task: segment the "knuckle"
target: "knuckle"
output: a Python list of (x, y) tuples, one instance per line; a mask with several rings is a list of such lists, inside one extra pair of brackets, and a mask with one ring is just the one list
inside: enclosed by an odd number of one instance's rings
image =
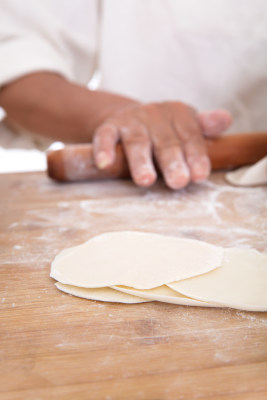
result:
[(186, 129), (182, 129), (180, 130), (180, 134), (179, 136), (185, 145), (188, 144), (196, 145), (200, 145), (204, 140), (202, 137), (201, 132), (197, 128), (196, 126), (192, 126), (191, 128)]
[(195, 138), (194, 140), (190, 140), (186, 142), (184, 142), (184, 148), (186, 153), (189, 154), (201, 154), (199, 155), (206, 154), (207, 152), (206, 145), (204, 141), (204, 139)]
[(184, 166), (183, 154), (180, 149), (176, 149), (171, 151), (167, 152), (166, 151), (155, 153), (155, 156), (162, 168), (171, 171), (175, 170), (180, 169), (183, 164)]
[(154, 103), (145, 104), (144, 106), (144, 110), (147, 112), (151, 113), (158, 112), (158, 110), (161, 108), (161, 104), (159, 103), (154, 102)]
[(154, 146), (155, 152), (160, 152), (158, 153), (167, 152), (180, 151), (180, 148), (178, 140), (174, 138), (173, 139), (169, 138), (164, 140), (155, 141)]
[(94, 144), (102, 144), (103, 142), (110, 141), (116, 141), (118, 137), (118, 131), (117, 127), (114, 123), (106, 122), (105, 122), (97, 128), (94, 134), (93, 139)]
[(144, 126), (140, 125), (136, 125), (132, 124), (133, 125), (129, 125), (120, 127), (120, 131), (121, 133), (122, 139), (125, 145), (141, 145), (146, 146), (150, 144), (150, 141), (149, 136)]
[(117, 128), (115, 124), (111, 122), (105, 122), (99, 126), (96, 130), (95, 135), (105, 135), (109, 134), (112, 135), (116, 134), (117, 130)]
[(194, 118), (197, 116), (197, 112), (195, 108), (194, 108), (190, 105), (189, 104), (178, 101), (167, 101), (163, 103), (162, 103), (165, 108), (169, 108), (167, 109), (175, 116), (180, 115), (189, 118)]
[(135, 135), (130, 135), (127, 137), (125, 137), (124, 136), (123, 141), (126, 146), (137, 146), (146, 147), (150, 145), (150, 142), (147, 137), (142, 136), (142, 135), (137, 134)]

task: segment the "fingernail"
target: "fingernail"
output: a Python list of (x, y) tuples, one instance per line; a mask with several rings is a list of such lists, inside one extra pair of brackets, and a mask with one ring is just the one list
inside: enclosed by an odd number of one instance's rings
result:
[(173, 189), (179, 189), (186, 186), (189, 182), (189, 175), (178, 175), (174, 176), (168, 177), (167, 182), (168, 186), (172, 188)]
[(99, 169), (103, 169), (107, 167), (109, 165), (110, 161), (110, 160), (106, 153), (102, 152), (101, 152), (97, 155), (97, 159), (96, 162), (97, 166)]
[(186, 165), (183, 163), (178, 163), (176, 169), (172, 168), (172, 164), (166, 176), (166, 181), (169, 187), (173, 189), (177, 189), (181, 188), (185, 186), (189, 183), (190, 174), (188, 169)]
[(144, 185), (145, 186), (150, 185), (153, 183), (154, 183), (156, 176), (153, 170), (149, 169), (144, 170), (140, 171), (138, 178), (138, 181), (140, 185)]
[(151, 182), (154, 180), (151, 178), (151, 175), (150, 177), (146, 176), (141, 176), (139, 179), (140, 183), (144, 185), (148, 185), (152, 183)]

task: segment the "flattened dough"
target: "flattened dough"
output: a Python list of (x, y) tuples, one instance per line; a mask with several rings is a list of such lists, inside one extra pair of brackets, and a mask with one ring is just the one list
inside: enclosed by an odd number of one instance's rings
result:
[(91, 239), (82, 245), (65, 250), (56, 257), (51, 266), (51, 277), (62, 283), (82, 287), (91, 288), (106, 287), (116, 285), (128, 286), (138, 289), (150, 289), (171, 282), (202, 274), (219, 267), (222, 263), (223, 249), (219, 247), (203, 242), (190, 239), (179, 238), (150, 233), (123, 231), (102, 234)]
[(255, 164), (247, 167), (243, 167), (231, 172), (228, 172), (225, 176), (228, 182), (234, 185), (239, 186), (247, 186), (262, 185), (267, 184), (267, 156)]
[(113, 289), (136, 296), (141, 296), (148, 299), (163, 302), (181, 305), (199, 306), (206, 307), (212, 307), (216, 306), (216, 305), (202, 301), (193, 299), (185, 296), (173, 290), (165, 285), (156, 288), (144, 290), (133, 289), (129, 287), (121, 286), (112, 286)]
[(78, 287), (70, 285), (65, 285), (59, 282), (54, 283), (58, 289), (69, 294), (79, 297), (87, 299), (94, 300), (109, 302), (132, 303), (139, 303), (152, 301), (137, 296), (133, 296), (125, 293), (119, 292), (111, 288), (105, 287), (101, 288), (93, 289)]
[(168, 284), (169, 287), (182, 294), (196, 299), (230, 307), (250, 311), (267, 311), (267, 256), (253, 249), (234, 249), (225, 249), (222, 267), (203, 275), (178, 282)]

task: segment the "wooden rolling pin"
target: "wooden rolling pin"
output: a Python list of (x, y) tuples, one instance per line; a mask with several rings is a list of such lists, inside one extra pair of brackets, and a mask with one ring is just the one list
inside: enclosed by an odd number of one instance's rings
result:
[[(116, 178), (128, 178), (130, 175), (122, 145), (118, 144), (116, 150), (116, 158), (115, 162), (111, 167), (104, 171), (98, 170), (94, 164), (91, 144), (77, 144), (73, 145), (67, 145), (61, 149), (57, 150), (52, 150), (47, 152), (47, 170), (49, 177), (58, 181), (70, 181), (93, 180)], [(212, 170), (227, 169), (255, 163), (267, 154), (267, 132), (261, 133), (239, 134), (225, 136), (214, 140), (206, 140), (208, 152), (211, 162)]]

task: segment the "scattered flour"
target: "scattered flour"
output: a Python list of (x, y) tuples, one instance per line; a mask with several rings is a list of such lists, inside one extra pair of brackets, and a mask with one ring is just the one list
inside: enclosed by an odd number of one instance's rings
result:
[[(58, 251), (64, 248), (79, 244), (87, 240), (91, 237), (108, 231), (131, 230), (136, 230), (197, 239), (227, 247), (236, 246), (246, 248), (255, 247), (260, 251), (267, 251), (267, 216), (266, 187), (248, 188), (230, 187), (224, 180), (222, 174), (214, 174), (209, 181), (198, 184), (193, 184), (182, 190), (174, 192), (168, 189), (160, 182), (148, 189), (139, 188), (128, 181), (108, 181), (60, 185), (48, 180), (45, 185), (39, 185), (37, 177), (35, 185), (38, 196), (49, 200), (48, 206), (44, 208), (41, 204), (37, 203), (33, 209), (26, 209), (20, 220), (16, 219), (8, 225), (14, 237), (13, 250), (22, 250), (17, 246), (23, 246), (23, 251), (6, 251), (0, 256), (2, 261), (7, 263), (36, 261), (36, 268), (42, 268), (47, 261), (51, 261)], [(31, 230), (31, 243), (27, 242), (24, 237), (24, 229)], [(25, 192), (33, 182), (23, 182)], [(54, 202), (53, 198), (62, 200)]]

